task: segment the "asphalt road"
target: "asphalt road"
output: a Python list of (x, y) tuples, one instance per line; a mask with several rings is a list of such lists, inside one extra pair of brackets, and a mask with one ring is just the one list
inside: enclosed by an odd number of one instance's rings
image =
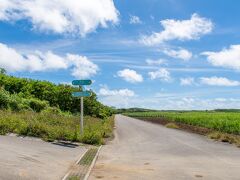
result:
[(0, 136), (0, 180), (60, 180), (77, 160), (86, 150), (86, 148), (82, 146), (77, 146), (70, 144), (64, 144), (60, 143), (54, 144), (45, 142), (39, 139), (33, 138), (25, 138), (6, 136)]
[(162, 126), (118, 115), (116, 117), (116, 136), (114, 140), (102, 148), (95, 166), (90, 176), (90, 180), (99, 179), (104, 179), (108, 180), (115, 179), (128, 180), (126, 179), (137, 180), (190, 180), (194, 179), (221, 180), (240, 180), (240, 149), (232, 145), (219, 142), (216, 142), (199, 135), (186, 132), (179, 130), (169, 129)]

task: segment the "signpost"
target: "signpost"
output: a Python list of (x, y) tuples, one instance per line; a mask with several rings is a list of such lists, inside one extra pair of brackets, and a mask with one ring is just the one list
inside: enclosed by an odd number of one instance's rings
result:
[(92, 83), (92, 81), (90, 80), (73, 80), (72, 83), (72, 85), (76, 85), (80, 87), (78, 88), (82, 90), (81, 92), (73, 92), (72, 95), (74, 97), (80, 97), (81, 101), (80, 102), (80, 109), (81, 113), (80, 120), (80, 133), (83, 134), (83, 97), (89, 97), (91, 96), (91, 92), (89, 91), (84, 91), (84, 87), (82, 86), (87, 85), (91, 85)]
[(84, 91), (80, 92), (73, 92), (72, 95), (74, 97), (87, 97), (91, 96), (91, 92), (89, 91)]
[(85, 85), (91, 85), (92, 83), (92, 81), (90, 80), (73, 80), (72, 83), (72, 85), (76, 85), (80, 86)]

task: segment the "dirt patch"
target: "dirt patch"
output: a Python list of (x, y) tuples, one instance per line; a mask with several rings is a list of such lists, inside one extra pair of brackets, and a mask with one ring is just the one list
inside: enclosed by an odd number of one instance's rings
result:
[(101, 179), (105, 177), (103, 176), (98, 176), (100, 175), (96, 176), (97, 179)]
[(104, 165), (97, 165), (96, 164), (95, 169), (100, 169), (104, 168)]
[(149, 168), (145, 170), (149, 171), (153, 171), (155, 170), (151, 168)]

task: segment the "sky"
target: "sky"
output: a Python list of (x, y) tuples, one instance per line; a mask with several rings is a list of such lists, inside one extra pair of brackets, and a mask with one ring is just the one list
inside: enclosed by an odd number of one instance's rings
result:
[(179, 110), (201, 110), (223, 108), (240, 108), (240, 28), (240, 1), (232, 0), (133, 0), (50, 0), (0, 0), (0, 67), (5, 68), (8, 74), (15, 76), (49, 81), (57, 84), (61, 83), (70, 84), (73, 79), (90, 79), (94, 82), (89, 88), (96, 92), (100, 101), (107, 105), (122, 108), (137, 107), (164, 110), (174, 109)]

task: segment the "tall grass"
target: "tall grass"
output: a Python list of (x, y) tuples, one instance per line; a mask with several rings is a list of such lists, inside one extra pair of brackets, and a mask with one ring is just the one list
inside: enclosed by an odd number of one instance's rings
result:
[(148, 117), (155, 118), (162, 118), (166, 119), (170, 121), (183, 123), (195, 126), (198, 126), (203, 127), (222, 132), (234, 134), (239, 135), (240, 133), (240, 113), (236, 112), (218, 112), (210, 111), (208, 112), (201, 111), (197, 112), (142, 112), (126, 113), (124, 114), (133, 117), (141, 118), (145, 118), (147, 119)]
[(20, 135), (29, 136), (39, 137), (47, 141), (59, 140), (74, 141), (86, 143), (91, 144), (99, 144), (103, 143), (103, 138), (110, 135), (112, 131), (113, 122), (113, 118), (109, 118), (104, 120), (97, 118), (89, 117), (85, 117), (84, 122), (85, 123), (84, 130), (84, 134), (80, 136), (79, 117), (71, 115), (45, 112), (38, 113), (29, 111), (25, 112), (0, 111), (0, 134), (4, 135), (8, 133), (15, 133)]

